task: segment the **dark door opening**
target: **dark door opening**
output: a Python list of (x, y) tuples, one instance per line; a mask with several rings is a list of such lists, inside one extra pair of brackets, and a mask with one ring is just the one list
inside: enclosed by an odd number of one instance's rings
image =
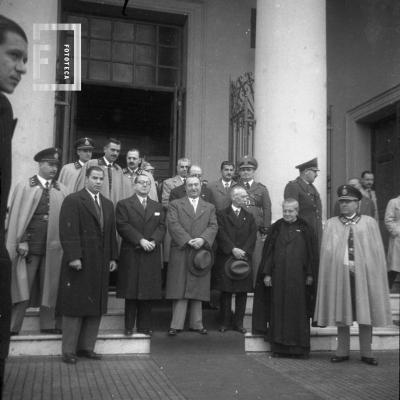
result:
[(103, 147), (108, 137), (114, 137), (122, 141), (121, 152), (118, 162), (122, 167), (126, 167), (126, 152), (131, 148), (136, 148), (141, 151), (141, 155), (155, 167), (155, 174), (157, 179), (166, 179), (169, 175), (170, 163), (173, 152), (171, 145), (174, 141), (173, 117), (174, 93), (164, 91), (155, 91), (126, 88), (84, 84), (81, 92), (77, 92), (75, 124), (75, 138), (86, 136), (93, 138), (96, 145), (93, 158), (100, 157), (103, 153)]

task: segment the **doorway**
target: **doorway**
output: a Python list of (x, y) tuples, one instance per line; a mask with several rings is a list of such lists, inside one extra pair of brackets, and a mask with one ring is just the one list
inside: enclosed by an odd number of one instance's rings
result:
[(174, 94), (170, 92), (144, 90), (129, 88), (104, 86), (89, 84), (82, 84), (82, 91), (76, 94), (76, 109), (74, 134), (76, 138), (88, 136), (94, 140), (96, 145), (93, 158), (101, 157), (103, 153), (103, 148), (107, 138), (114, 137), (122, 141), (121, 152), (118, 162), (122, 167), (126, 167), (126, 152), (131, 148), (136, 148), (140, 150), (142, 156), (155, 167), (157, 178), (164, 179), (169, 176), (169, 168), (171, 157), (173, 153), (172, 145), (173, 129)]

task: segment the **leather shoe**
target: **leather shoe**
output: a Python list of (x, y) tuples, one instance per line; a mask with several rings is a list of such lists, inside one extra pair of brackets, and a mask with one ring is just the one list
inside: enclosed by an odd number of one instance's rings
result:
[(153, 332), (153, 331), (149, 329), (145, 329), (143, 330), (139, 330), (136, 332), (147, 335), (152, 336)]
[(41, 329), (41, 333), (50, 334), (58, 334), (58, 335), (62, 334), (62, 330), (57, 328), (53, 328), (55, 329)]
[(70, 364), (76, 364), (77, 360), (76, 355), (72, 353), (63, 353), (62, 357), (62, 361), (65, 363)]
[(335, 357), (331, 357), (330, 361), (333, 363), (337, 363), (347, 361), (349, 360), (349, 356), (333, 356)]
[(243, 334), (247, 333), (247, 330), (245, 328), (241, 327), (236, 327), (234, 330)]
[(221, 326), (219, 329), (219, 331), (223, 333), (227, 331), (229, 329), (225, 326)]
[(125, 333), (124, 331), (125, 336), (132, 336), (133, 334), (133, 330), (131, 329), (125, 329)]
[(171, 328), (168, 330), (168, 336), (176, 336), (178, 332), (178, 330)]
[(77, 352), (77, 356), (80, 357), (82, 357), (94, 360), (100, 360), (102, 359), (101, 355), (98, 354), (91, 350), (78, 350)]
[(365, 363), (373, 366), (377, 366), (378, 364), (378, 362), (376, 358), (370, 357), (361, 357), (361, 361)]
[(204, 328), (199, 329), (189, 328), (189, 331), (196, 332), (203, 335), (209, 334), (208, 333), (207, 329), (203, 327)]
[(15, 336), (19, 335), (19, 332), (13, 331), (11, 331), (10, 334), (10, 336)]

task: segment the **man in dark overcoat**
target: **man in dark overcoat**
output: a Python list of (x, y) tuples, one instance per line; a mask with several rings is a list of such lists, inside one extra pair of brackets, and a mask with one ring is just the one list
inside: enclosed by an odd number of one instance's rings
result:
[(317, 157), (294, 167), (299, 170), (299, 176), (294, 180), (287, 183), (284, 192), (284, 198), (292, 198), (298, 201), (299, 205), (299, 217), (305, 220), (315, 232), (320, 247), (322, 236), (322, 205), (319, 193), (313, 183), (317, 177), (319, 171)]
[(316, 237), (313, 231), (304, 220), (298, 218), (298, 202), (293, 199), (286, 199), (282, 205), (283, 218), (274, 223), (269, 232), (264, 248), (256, 284), (253, 306), (252, 322), (253, 332), (260, 332), (267, 333), (273, 355), (282, 355), (301, 356), (307, 358), (310, 350), (310, 319), (313, 315), (315, 292), (315, 279), (318, 262)]
[(151, 334), (151, 318), (152, 300), (161, 299), (161, 269), (162, 265), (161, 252), (161, 246), (165, 232), (165, 212), (162, 205), (149, 197), (151, 186), (151, 179), (146, 174), (138, 174), (134, 180), (134, 185), (135, 194), (117, 203), (116, 212), (117, 229), (122, 239), (119, 263), (117, 285), (117, 297), (125, 299), (125, 335), (132, 335), (135, 323), (137, 319), (137, 332)]
[[(251, 258), (257, 237), (257, 227), (253, 216), (242, 207), (246, 203), (247, 193), (243, 187), (239, 186), (235, 186), (230, 190), (231, 205), (227, 208), (218, 212), (217, 217), (219, 229), (217, 237), (217, 243), (218, 247), (216, 261), (213, 270), (214, 280), (214, 288), (221, 291), (221, 325), (219, 331), (224, 332), (230, 327), (232, 318), (231, 304), (232, 300), (232, 293), (235, 293), (235, 311), (233, 319), (233, 329), (246, 334), (246, 330), (243, 326), (243, 322), (246, 306), (247, 296), (247, 292), (252, 292), (253, 288), (253, 278), (251, 262)], [(232, 264), (236, 260), (247, 261), (243, 264)], [(239, 265), (240, 269), (234, 270), (234, 265)], [(247, 264), (248, 270), (240, 271)]]
[(173, 300), (172, 319), (169, 331), (169, 336), (174, 336), (178, 332), (183, 329), (189, 300), (190, 300), (190, 329), (197, 331), (202, 334), (206, 334), (207, 330), (203, 327), (202, 314), (202, 301), (210, 301), (210, 281), (211, 271), (207, 270), (199, 276), (192, 273), (190, 268), (189, 257), (191, 250), (211, 249), (218, 230), (215, 207), (211, 204), (202, 200), (200, 196), (201, 184), (200, 179), (196, 177), (188, 177), (186, 181), (186, 191), (187, 195), (183, 198), (170, 202), (167, 214), (167, 226), (172, 238), (166, 288), (166, 298)]
[(94, 352), (94, 348), (99, 328), (101, 317), (107, 309), (109, 271), (115, 271), (118, 250), (117, 246), (114, 207), (112, 202), (99, 193), (104, 180), (104, 171), (99, 167), (93, 166), (87, 169), (85, 188), (66, 197), (61, 208), (60, 217), (60, 238), (64, 253), (62, 263), (58, 303), (58, 310), (63, 319), (62, 353), (64, 363), (76, 364), (77, 356), (93, 359), (100, 359), (99, 355)]
[(2, 392), (5, 360), (8, 356), (10, 336), (11, 298), (11, 263), (9, 255), (5, 245), (5, 228), (4, 224), (7, 211), (7, 201), (11, 184), (12, 166), (11, 158), (12, 152), (12, 139), (16, 122), (14, 119), (12, 107), (8, 99), (3, 93), (12, 94), (21, 79), (22, 75), (26, 73), (27, 51), (27, 38), (25, 33), (21, 27), (13, 21), (1, 15), (0, 16), (0, 187), (1, 191), (0, 212), (0, 399)]

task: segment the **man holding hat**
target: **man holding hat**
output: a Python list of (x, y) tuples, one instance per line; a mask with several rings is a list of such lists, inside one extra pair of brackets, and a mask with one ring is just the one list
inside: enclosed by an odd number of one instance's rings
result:
[[(257, 236), (257, 228), (253, 216), (242, 207), (246, 204), (247, 194), (246, 190), (240, 186), (234, 186), (230, 191), (231, 205), (217, 213), (218, 224), (219, 228), (217, 238), (218, 247), (216, 261), (213, 271), (213, 277), (214, 289), (221, 291), (220, 303), (221, 305), (221, 325), (219, 331), (224, 332), (230, 328), (233, 321), (233, 329), (242, 333), (246, 333), (246, 329), (242, 326), (246, 307), (247, 292), (253, 292), (253, 283), (252, 264), (251, 260)], [(235, 293), (235, 312), (233, 318), (231, 309), (232, 293)]]
[(317, 157), (294, 167), (299, 170), (300, 176), (286, 185), (284, 192), (284, 198), (291, 198), (297, 200), (299, 204), (299, 217), (305, 220), (311, 227), (314, 231), (320, 245), (322, 234), (322, 205), (319, 193), (313, 183), (318, 175), (318, 162)]
[(210, 301), (210, 279), (213, 262), (211, 249), (218, 230), (215, 207), (200, 197), (201, 183), (199, 178), (194, 176), (186, 178), (186, 196), (169, 203), (167, 215), (167, 226), (172, 238), (166, 286), (166, 298), (173, 300), (172, 309), (172, 319), (168, 335), (174, 336), (183, 329), (189, 300), (190, 300), (190, 330), (196, 331), (202, 334), (208, 334), (203, 325), (202, 316), (202, 301)]
[(87, 137), (78, 139), (75, 143), (76, 152), (78, 156), (78, 160), (73, 163), (66, 164), (62, 168), (59, 177), (59, 181), (66, 186), (70, 193), (76, 192), (76, 184), (77, 180), (82, 168), (88, 160), (89, 161), (92, 157), (92, 153), (94, 149), (94, 144), (93, 140)]
[(48, 148), (37, 153), (33, 159), (39, 164), (38, 173), (25, 181), (19, 183), (15, 188), (10, 204), (7, 238), (6, 244), (12, 263), (12, 281), (11, 285), (13, 306), (11, 324), (11, 334), (18, 334), (21, 328), (26, 309), (30, 304), (40, 306), (40, 327), (42, 332), (49, 333), (60, 333), (55, 324), (55, 315), (54, 310), (56, 303), (61, 265), (62, 250), (59, 238), (59, 216), (61, 205), (67, 193), (65, 186), (54, 180), (58, 170), (60, 153), (57, 148)]
[(258, 229), (256, 245), (253, 254), (253, 266), (255, 267), (253, 271), (253, 277), (256, 277), (258, 265), (261, 259), (262, 247), (265, 234), (271, 223), (271, 202), (268, 190), (264, 184), (254, 181), (255, 172), (258, 166), (258, 162), (255, 158), (245, 154), (238, 162), (239, 175), (240, 177), (238, 184), (245, 188), (248, 195), (245, 206), (245, 209), (253, 215)]
[(274, 356), (291, 356), (308, 358), (310, 347), (310, 325), (309, 320), (313, 315), (313, 302), (315, 291), (314, 282), (318, 265), (318, 250), (315, 236), (312, 230), (304, 220), (298, 217), (298, 202), (294, 199), (285, 199), (282, 204), (282, 210), (283, 218), (277, 221), (272, 225), (264, 246), (263, 255), (257, 279), (253, 304), (252, 325), (253, 332), (266, 334)]
[(328, 219), (322, 238), (317, 297), (314, 319), (321, 326), (338, 326), (338, 341), (336, 355), (331, 358), (331, 362), (341, 362), (349, 360), (350, 342), (350, 327), (356, 320), (359, 326), (359, 334), (361, 361), (371, 365), (378, 365), (377, 361), (372, 355), (371, 349), (372, 331), (372, 326), (385, 326), (392, 323), (392, 319), (389, 296), (385, 255), (379, 228), (375, 220), (371, 217), (358, 214), (358, 208), (362, 195), (359, 190), (349, 185), (341, 185), (337, 191), (341, 216)]

